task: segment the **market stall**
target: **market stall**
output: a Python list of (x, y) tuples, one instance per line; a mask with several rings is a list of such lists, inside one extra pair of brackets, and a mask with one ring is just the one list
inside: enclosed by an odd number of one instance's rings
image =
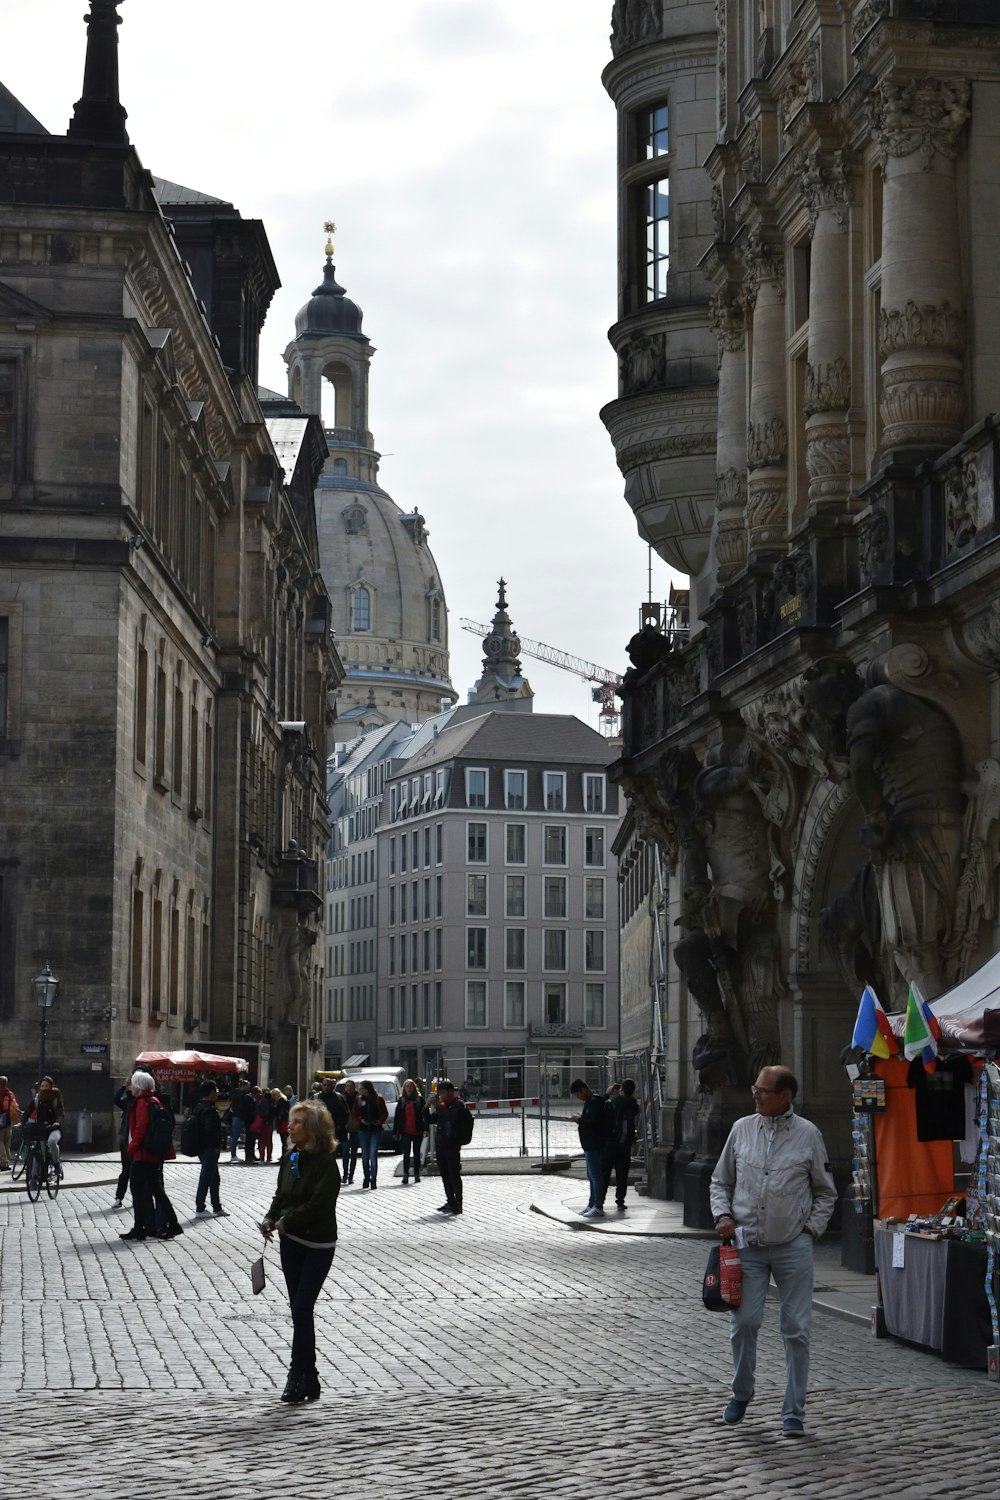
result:
[(140, 1053), (136, 1059), (136, 1067), (152, 1073), (158, 1086), (179, 1085), (179, 1107), (177, 1113), (184, 1107), (186, 1086), (211, 1079), (217, 1083), (221, 1094), (226, 1095), (239, 1076), (248, 1074), (248, 1065), (246, 1059), (190, 1050), (167, 1052), (148, 1051)]
[(1000, 1048), (1000, 955), (958, 987), (928, 1004), (911, 988), (906, 1015), (886, 1016), (869, 990), (863, 998), (853, 1042), (862, 1049), (848, 1066), (854, 1089), (854, 1179), (849, 1196), (850, 1210), (871, 1212), (878, 1299), (872, 1322), (877, 1336), (887, 1333), (937, 1351), (945, 1360), (996, 1373), (999, 1338), (996, 1297), (996, 1256), (1000, 1235), (1000, 1103), (1000, 1070), (993, 1059)]

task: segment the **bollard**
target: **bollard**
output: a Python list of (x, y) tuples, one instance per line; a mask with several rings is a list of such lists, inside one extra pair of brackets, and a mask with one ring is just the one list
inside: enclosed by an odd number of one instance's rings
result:
[(78, 1111), (76, 1131), (76, 1142), (77, 1146), (91, 1145), (93, 1137), (92, 1130), (92, 1113), (85, 1108)]

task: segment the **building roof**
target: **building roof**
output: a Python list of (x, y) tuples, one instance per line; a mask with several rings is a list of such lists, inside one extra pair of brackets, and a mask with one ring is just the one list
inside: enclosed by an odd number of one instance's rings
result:
[(481, 716), (461, 719), (445, 728), (434, 742), (408, 762), (407, 771), (458, 758), (469, 759), (476, 757), (489, 761), (593, 764), (604, 768), (611, 759), (607, 742), (600, 734), (572, 715), (516, 715), (488, 709)]
[(19, 133), (37, 135), (49, 135), (48, 131), (20, 102), (4, 85), (0, 82), (0, 133)]
[(189, 188), (154, 175), (153, 179), (155, 196), (161, 205), (212, 205), (228, 207), (233, 206), (230, 200), (213, 196), (193, 188)]

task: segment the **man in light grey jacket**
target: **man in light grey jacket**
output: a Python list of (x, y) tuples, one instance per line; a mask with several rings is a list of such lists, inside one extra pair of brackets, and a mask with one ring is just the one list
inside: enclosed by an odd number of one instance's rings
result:
[(786, 1387), (782, 1411), (782, 1432), (789, 1437), (802, 1436), (808, 1376), (813, 1282), (813, 1242), (825, 1231), (836, 1202), (836, 1193), (821, 1133), (815, 1126), (796, 1115), (792, 1106), (799, 1085), (790, 1070), (779, 1066), (762, 1069), (752, 1090), (756, 1112), (735, 1122), (711, 1179), (710, 1202), (719, 1238), (734, 1238), (739, 1225), (747, 1241), (741, 1252), (743, 1277), (741, 1306), (732, 1312), (730, 1333), (734, 1372), (732, 1395), (723, 1417), (730, 1426), (741, 1421), (753, 1396), (758, 1332), (762, 1322), (768, 1284), (772, 1274), (779, 1292), (781, 1329), (786, 1355)]

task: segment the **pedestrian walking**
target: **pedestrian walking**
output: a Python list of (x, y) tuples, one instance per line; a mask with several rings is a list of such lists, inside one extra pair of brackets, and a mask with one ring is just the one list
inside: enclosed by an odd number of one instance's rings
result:
[(608, 1187), (613, 1177), (615, 1184), (616, 1208), (618, 1212), (626, 1212), (626, 1198), (632, 1155), (638, 1132), (637, 1125), (640, 1111), (635, 1096), (635, 1082), (631, 1079), (624, 1079), (618, 1087), (618, 1092), (609, 1097), (614, 1123), (613, 1135), (608, 1158)]
[(359, 1150), (359, 1121), (357, 1112), (358, 1092), (355, 1080), (348, 1078), (338, 1085), (338, 1091), (346, 1103), (347, 1109), (343, 1127), (340, 1131), (335, 1130), (340, 1142), (339, 1146), (344, 1184), (353, 1184)]
[(290, 1369), (281, 1400), (293, 1404), (319, 1399), (320, 1387), (316, 1362), (314, 1306), (333, 1261), (337, 1236), (336, 1203), (341, 1183), (331, 1113), (321, 1105), (312, 1101), (293, 1106), (289, 1113), (288, 1152), (281, 1158), (275, 1195), (260, 1228), (267, 1242), (278, 1233), (282, 1268), (288, 1294), (293, 1327)]
[(271, 1162), (272, 1158), (275, 1108), (271, 1090), (262, 1089), (257, 1104), (257, 1117), (259, 1128), (257, 1133), (259, 1158), (261, 1162)]
[(130, 1086), (134, 1101), (130, 1114), (129, 1159), (134, 1221), (132, 1229), (119, 1237), (123, 1240), (143, 1241), (149, 1237), (170, 1238), (183, 1233), (166, 1192), (163, 1176), (163, 1161), (175, 1158), (176, 1152), (171, 1141), (164, 1154), (159, 1148), (153, 1149), (151, 1129), (153, 1107), (161, 1108), (161, 1101), (154, 1092), (156, 1080), (147, 1072), (139, 1070), (132, 1074)]
[(282, 1090), (274, 1087), (271, 1091), (271, 1097), (274, 1109), (273, 1126), (279, 1138), (279, 1156), (285, 1152), (290, 1105)]
[(814, 1242), (825, 1231), (837, 1199), (823, 1138), (816, 1126), (795, 1114), (793, 1104), (799, 1086), (794, 1075), (781, 1065), (762, 1069), (751, 1090), (756, 1113), (735, 1121), (711, 1179), (710, 1202), (719, 1238), (733, 1239), (739, 1227), (743, 1232), (741, 1303), (731, 1314), (730, 1335), (734, 1372), (731, 1397), (722, 1417), (729, 1426), (741, 1422), (754, 1395), (757, 1336), (761, 1325), (769, 1280), (773, 1277), (779, 1294), (781, 1331), (786, 1356), (786, 1386), (781, 1412), (783, 1435), (802, 1437), (808, 1379), (813, 1283)]
[(235, 1164), (238, 1158), (237, 1154), (240, 1137), (245, 1131), (245, 1159), (247, 1163), (253, 1161), (253, 1150), (252, 1137), (249, 1131), (249, 1125), (254, 1113), (254, 1105), (248, 1080), (242, 1078), (231, 1095), (230, 1106), (231, 1117), (230, 1130), (230, 1163)]
[(20, 1120), (19, 1106), (15, 1095), (9, 1087), (9, 1082), (7, 1076), (0, 1076), (0, 1170), (9, 1170), (11, 1166), (11, 1156), (10, 1147), (12, 1126)]
[(221, 1204), (220, 1187), (219, 1154), (223, 1143), (223, 1129), (218, 1107), (218, 1090), (216, 1084), (209, 1080), (200, 1084), (198, 1101), (192, 1111), (197, 1131), (198, 1156), (201, 1166), (196, 1192), (196, 1216), (208, 1215), (207, 1201), (211, 1201), (211, 1212), (216, 1216), (227, 1216)]
[(370, 1079), (363, 1079), (360, 1086), (356, 1107), (360, 1155), (364, 1174), (362, 1188), (374, 1191), (377, 1186), (378, 1150), (382, 1137), (382, 1126), (388, 1117), (388, 1112), (384, 1097), (376, 1089)]
[(577, 1124), (581, 1146), (583, 1150), (590, 1192), (587, 1206), (581, 1212), (581, 1216), (589, 1218), (604, 1217), (604, 1205), (610, 1173), (610, 1162), (615, 1124), (611, 1103), (606, 1097), (595, 1094), (582, 1078), (571, 1082), (570, 1095), (582, 1104), (581, 1114), (569, 1116)]
[(438, 1081), (436, 1097), (427, 1106), (427, 1120), (435, 1125), (435, 1152), (447, 1200), (437, 1211), (455, 1216), (463, 1214), (463, 1187), (461, 1169), (461, 1148), (472, 1139), (473, 1117), (465, 1103), (459, 1098), (451, 1081), (445, 1078)]
[(130, 1130), (130, 1113), (134, 1101), (130, 1086), (130, 1079), (125, 1079), (113, 1096), (113, 1104), (119, 1111), (118, 1133), (121, 1167), (115, 1190), (113, 1210), (121, 1210), (124, 1205), (124, 1198), (129, 1186), (130, 1172), (130, 1160), (128, 1150)]
[(426, 1113), (423, 1099), (414, 1080), (408, 1079), (403, 1083), (394, 1114), (393, 1132), (400, 1140), (402, 1146), (403, 1164), (402, 1185), (408, 1185), (412, 1157), (413, 1183), (420, 1184), (421, 1156), (422, 1145), (426, 1131)]

